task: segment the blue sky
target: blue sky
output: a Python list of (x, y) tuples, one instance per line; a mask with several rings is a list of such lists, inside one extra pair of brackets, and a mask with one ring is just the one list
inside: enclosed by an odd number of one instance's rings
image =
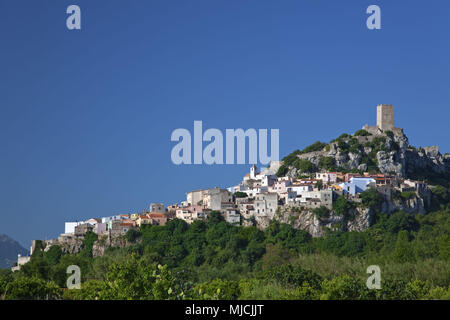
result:
[[(248, 170), (248, 165), (174, 166), (170, 160), (171, 132), (178, 127), (193, 130), (193, 120), (202, 120), (204, 128), (280, 128), (280, 156), (318, 140), (329, 141), (344, 132), (352, 133), (367, 123), (376, 124), (376, 104), (383, 103), (395, 104), (396, 126), (403, 127), (412, 144), (417, 146), (438, 145), (443, 153), (450, 151), (447, 127), (450, 114), (450, 47), (448, 17), (450, 6), (449, 1), (330, 1), (281, 1), (217, 0), (169, 1), (1, 0), (0, 5), (0, 233), (6, 233), (28, 247), (32, 239), (52, 238), (63, 232), (64, 222), (146, 209), (150, 202), (174, 203), (183, 200), (187, 190), (218, 185), (225, 187), (237, 183)], [(71, 4), (80, 5), (82, 13), (82, 31), (69, 31), (66, 27), (66, 8)], [(371, 31), (366, 28), (366, 8), (372, 4), (380, 5), (382, 12), (382, 30)]]

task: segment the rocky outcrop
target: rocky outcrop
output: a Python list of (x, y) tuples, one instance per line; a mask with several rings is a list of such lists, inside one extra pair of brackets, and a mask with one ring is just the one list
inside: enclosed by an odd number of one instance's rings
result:
[[(350, 219), (346, 219), (342, 216), (336, 215), (333, 210), (330, 212), (330, 216), (326, 218), (319, 218), (310, 210), (305, 209), (301, 210), (292, 207), (290, 208), (286, 208), (273, 218), (281, 223), (291, 224), (293, 228), (294, 228), (306, 231), (314, 237), (320, 237), (325, 235), (328, 229), (334, 230), (353, 231), (365, 231), (373, 222), (373, 211), (369, 208), (360, 208), (352, 209), (349, 213)], [(267, 219), (262, 224), (258, 223), (258, 227), (262, 229), (268, 226), (271, 221)]]
[(116, 247), (123, 248), (131, 244), (126, 240), (124, 236), (120, 235), (113, 237), (109, 234), (101, 236), (101, 237), (94, 243), (92, 252), (93, 256), (93, 257), (102, 256), (103, 256), (106, 250), (110, 247)]
[(45, 242), (45, 247), (44, 251), (48, 251), (53, 245), (58, 245), (60, 246), (63, 253), (74, 254), (79, 253), (83, 248), (84, 236), (80, 235), (66, 234), (61, 234), (57, 239), (47, 240)]
[(414, 175), (418, 172), (423, 171), (430, 172), (436, 174), (449, 174), (450, 170), (450, 160), (448, 155), (444, 156), (439, 152), (438, 148), (434, 146), (435, 147), (430, 147), (414, 149), (408, 149), (405, 154), (406, 162), (406, 169), (407, 175)]
[[(421, 175), (417, 174), (425, 171), (429, 173), (450, 175), (450, 154), (442, 155), (437, 146), (421, 148), (415, 148), (409, 145), (408, 139), (401, 129), (395, 128), (396, 130), (392, 131), (372, 130), (372, 134), (367, 136), (358, 136), (344, 135), (329, 143), (323, 150), (307, 153), (299, 154), (297, 158), (308, 160), (315, 165), (318, 170), (322, 169), (320, 163), (321, 159), (327, 157), (331, 158), (336, 169), (354, 170), (363, 171), (376, 169), (380, 173), (395, 175), (405, 178), (415, 178)], [(291, 177), (295, 177), (302, 173), (292, 165), (289, 165), (287, 175)]]
[[(63, 253), (72, 254), (76, 254), (80, 252), (84, 247), (84, 241), (85, 237), (82, 235), (65, 234), (61, 234), (57, 239), (53, 239), (44, 241), (44, 251), (48, 251), (52, 246), (56, 245), (60, 246)], [(98, 237), (98, 240), (93, 243), (92, 253), (93, 257), (103, 256), (106, 250), (110, 247), (118, 247), (122, 248), (131, 244), (128, 243), (123, 235), (112, 236), (108, 233)]]
[[(331, 209), (329, 216), (325, 218), (320, 218), (316, 217), (312, 210), (298, 206), (288, 205), (290, 206), (279, 207), (276, 214), (272, 216), (256, 216), (253, 220), (249, 219), (245, 219), (243, 224), (244, 226), (255, 225), (262, 230), (266, 229), (269, 225), (272, 219), (284, 223), (289, 224), (294, 228), (306, 231), (314, 237), (320, 237), (325, 235), (328, 230), (354, 231), (359, 232), (363, 231), (370, 227), (374, 222), (375, 210), (362, 204), (360, 198), (352, 199), (356, 207), (349, 210), (346, 217), (338, 215)], [(430, 195), (426, 192), (422, 195), (416, 194), (409, 199), (405, 199), (399, 196), (394, 197), (385, 195), (380, 208), (382, 213), (389, 214), (396, 211), (402, 211), (406, 213), (414, 213), (425, 214), (427, 198)]]
[(371, 226), (373, 224), (374, 212), (371, 208), (357, 208), (359, 209), (354, 209), (352, 213), (351, 214), (354, 218), (351, 220), (347, 222), (346, 229), (349, 231), (355, 231), (360, 232), (365, 230)]

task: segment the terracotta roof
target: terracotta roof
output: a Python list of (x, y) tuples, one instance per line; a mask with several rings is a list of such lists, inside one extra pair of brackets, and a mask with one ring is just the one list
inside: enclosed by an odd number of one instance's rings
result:
[(167, 216), (163, 213), (151, 213), (147, 215), (149, 216), (147, 217), (152, 218), (167, 218)]
[(123, 222), (119, 225), (122, 226), (135, 226), (135, 223), (127, 222)]

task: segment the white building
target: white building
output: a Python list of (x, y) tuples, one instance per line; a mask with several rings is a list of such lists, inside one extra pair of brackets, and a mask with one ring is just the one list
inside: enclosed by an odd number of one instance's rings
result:
[(316, 179), (320, 179), (325, 184), (329, 184), (336, 183), (337, 181), (337, 172), (324, 172), (320, 173), (316, 173), (315, 176)]
[(256, 184), (267, 187), (272, 185), (276, 180), (277, 182), (277, 176), (270, 170), (266, 168), (262, 172), (258, 172), (257, 166), (253, 165), (250, 169), (250, 173), (244, 176), (242, 184), (248, 184), (251, 180), (255, 184)]
[(225, 209), (224, 217), (225, 221), (231, 224), (236, 225), (240, 225), (240, 214), (234, 209), (227, 209), (226, 211)]
[(203, 198), (202, 202), (203, 206), (209, 209), (219, 211), (229, 206), (230, 203), (233, 203), (233, 197), (232, 193), (225, 189), (221, 189), (217, 187), (218, 188), (209, 189), (203, 194)]
[[(299, 195), (297, 192), (297, 196), (296, 200), (302, 204), (308, 207), (308, 203), (312, 203), (312, 202), (316, 205), (320, 206), (324, 206), (328, 208), (328, 209), (332, 209), (332, 205), (333, 201), (332, 196), (332, 190), (322, 190), (318, 191), (309, 191), (301, 192)], [(319, 204), (317, 201), (318, 199), (320, 202)]]
[(21, 266), (29, 262), (31, 258), (30, 256), (21, 256), (19, 253), (18, 256), (17, 265), (11, 268), (12, 271), (14, 272), (20, 270)]
[(265, 192), (266, 193), (260, 193), (255, 196), (254, 205), (254, 211), (255, 215), (260, 216), (264, 216), (273, 217), (278, 207), (278, 194)]
[(257, 194), (264, 193), (268, 192), (268, 187), (266, 186), (256, 186), (252, 188), (245, 191), (243, 191), (249, 195), (247, 196), (254, 198)]
[(176, 218), (186, 221), (189, 224), (198, 219), (202, 219), (207, 217), (206, 216), (203, 211), (203, 207), (197, 205), (196, 206), (192, 206), (181, 208), (176, 209)]
[(75, 232), (75, 227), (84, 223), (85, 222), (82, 221), (78, 222), (65, 222), (65, 234), (74, 234)]
[(305, 192), (313, 191), (313, 185), (309, 184), (293, 184), (287, 188), (287, 191), (292, 192), (296, 192), (298, 196)]

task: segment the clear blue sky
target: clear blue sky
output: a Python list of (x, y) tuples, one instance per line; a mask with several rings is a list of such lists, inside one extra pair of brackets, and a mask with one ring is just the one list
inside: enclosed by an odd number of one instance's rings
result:
[[(238, 0), (171, 1), (1, 0), (0, 8), (0, 233), (6, 233), (28, 247), (31, 240), (55, 237), (64, 231), (64, 222), (146, 209), (150, 202), (174, 203), (183, 200), (187, 190), (218, 185), (225, 187), (237, 183), (248, 170), (248, 165), (198, 166), (174, 166), (170, 159), (171, 148), (170, 133), (177, 128), (192, 129), (194, 120), (202, 120), (205, 128), (280, 128), (280, 156), (318, 140), (329, 141), (344, 132), (352, 133), (366, 123), (376, 124), (376, 105), (382, 103), (395, 104), (396, 126), (403, 127), (412, 144), (417, 146), (438, 145), (442, 152), (450, 152), (448, 125), (450, 114), (450, 52), (449, 1), (382, 1), (288, 0), (284, 1)], [(366, 28), (366, 7), (376, 3), (382, 8), (382, 30), (372, 32)], [(80, 5), (82, 12), (82, 31), (66, 30), (66, 7), (71, 4)]]

